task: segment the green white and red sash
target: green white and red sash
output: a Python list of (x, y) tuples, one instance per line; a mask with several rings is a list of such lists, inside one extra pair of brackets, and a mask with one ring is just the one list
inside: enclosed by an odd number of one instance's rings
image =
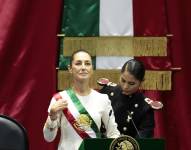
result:
[[(100, 137), (100, 132), (96, 124), (92, 118), (89, 114), (88, 112), (81, 103), (80, 101), (75, 94), (72, 89), (70, 89), (66, 90), (66, 91), (72, 102), (75, 107), (79, 113), (80, 115), (78, 116), (84, 116), (90, 120), (90, 124), (92, 125), (90, 125), (92, 132), (96, 133), (95, 134), (95, 137), (98, 138)], [(66, 118), (76, 132), (82, 139), (87, 138), (92, 138), (84, 129), (80, 128), (80, 125), (78, 121), (77, 116), (75, 116), (72, 114), (70, 109), (68, 108), (67, 108), (63, 110), (63, 112)], [(56, 93), (54, 96), (55, 99), (58, 100), (62, 98), (63, 97), (59, 94), (61, 93)]]

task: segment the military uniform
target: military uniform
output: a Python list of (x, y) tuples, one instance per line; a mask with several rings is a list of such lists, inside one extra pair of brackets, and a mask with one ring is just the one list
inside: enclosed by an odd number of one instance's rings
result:
[(137, 92), (131, 95), (126, 95), (122, 94), (122, 90), (119, 85), (115, 85), (112, 83), (108, 84), (103, 85), (103, 88), (99, 91), (108, 95), (111, 101), (116, 121), (118, 125), (118, 128), (121, 134), (125, 135), (129, 135), (135, 138), (146, 138), (153, 137), (155, 123), (154, 122), (154, 111), (149, 104), (145, 101), (145, 97), (141, 92)]

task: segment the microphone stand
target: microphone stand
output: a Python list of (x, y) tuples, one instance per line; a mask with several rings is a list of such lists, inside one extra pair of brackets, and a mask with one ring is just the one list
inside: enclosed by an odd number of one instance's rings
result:
[(128, 111), (127, 110), (128, 114), (128, 115), (133, 125), (133, 126), (135, 129), (137, 133), (139, 138), (141, 138), (141, 136), (136, 126), (132, 117), (132, 114)]

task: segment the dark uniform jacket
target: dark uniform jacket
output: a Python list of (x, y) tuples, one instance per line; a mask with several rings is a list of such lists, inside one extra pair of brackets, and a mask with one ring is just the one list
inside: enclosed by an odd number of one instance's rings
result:
[(153, 137), (154, 127), (154, 112), (153, 110), (147, 102), (144, 101), (145, 97), (142, 93), (138, 92), (131, 95), (126, 95), (122, 94), (122, 89), (118, 86), (111, 86), (106, 85), (99, 91), (108, 95), (111, 101), (116, 121), (117, 125), (118, 123), (118, 128), (121, 134), (125, 135), (129, 135), (135, 138), (148, 138)]

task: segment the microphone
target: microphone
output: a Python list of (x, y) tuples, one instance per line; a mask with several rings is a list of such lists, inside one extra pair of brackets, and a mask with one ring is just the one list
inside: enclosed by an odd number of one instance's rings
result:
[(132, 117), (132, 113), (131, 113), (128, 111), (127, 110), (128, 116), (127, 123), (130, 119), (132, 123), (134, 128), (135, 128), (136, 131), (139, 138), (141, 138), (141, 136), (136, 126)]

